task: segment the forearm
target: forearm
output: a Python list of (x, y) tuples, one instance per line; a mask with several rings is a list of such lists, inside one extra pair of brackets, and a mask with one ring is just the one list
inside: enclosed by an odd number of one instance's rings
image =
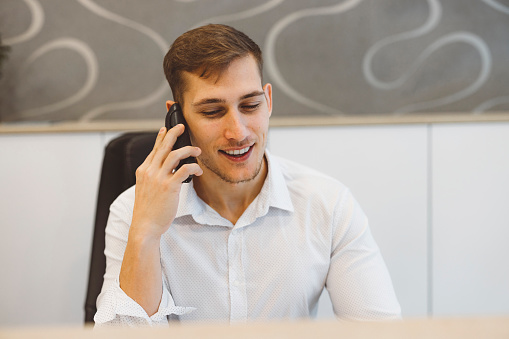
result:
[(160, 238), (151, 236), (144, 235), (137, 231), (135, 227), (131, 227), (119, 277), (120, 287), (128, 296), (139, 304), (146, 312), (150, 317), (157, 312), (161, 300), (162, 292), (162, 286), (160, 256)]
[(183, 165), (178, 171), (174, 171), (180, 161), (191, 156), (196, 157), (202, 152), (199, 148), (188, 146), (173, 150), (173, 146), (179, 135), (184, 132), (184, 126), (179, 124), (167, 132), (165, 128), (160, 129), (154, 148), (136, 172), (136, 181), (135, 198), (130, 228), (119, 276), (120, 288), (151, 316), (157, 313), (163, 293), (162, 278), (160, 259), (160, 238), (169, 228), (177, 212), (180, 191), (183, 181), (191, 175), (200, 175), (204, 172), (196, 163)]

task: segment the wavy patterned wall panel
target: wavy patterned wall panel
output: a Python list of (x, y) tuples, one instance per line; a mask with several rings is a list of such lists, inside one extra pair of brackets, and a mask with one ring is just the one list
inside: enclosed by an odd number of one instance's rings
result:
[(5, 45), (11, 46), (10, 58), (4, 63), (0, 89), (0, 121), (48, 120), (53, 121), (91, 121), (105, 119), (158, 119), (164, 115), (164, 101), (172, 97), (162, 71), (162, 59), (171, 42), (187, 29), (210, 22), (229, 24), (247, 33), (261, 46), (265, 54), (264, 80), (274, 84), (275, 116), (332, 115), (362, 116), (371, 115), (410, 115), (419, 112), (469, 112), (480, 115), (487, 111), (509, 111), (509, 3), (505, 0), (311, 0), (145, 0), (1, 0), (0, 5), (0, 31)]

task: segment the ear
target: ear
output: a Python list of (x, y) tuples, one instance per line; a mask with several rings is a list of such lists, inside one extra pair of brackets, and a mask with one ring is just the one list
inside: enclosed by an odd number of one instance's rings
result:
[(265, 94), (265, 96), (267, 103), (268, 108), (269, 116), (270, 117), (272, 113), (272, 87), (270, 83), (268, 83), (263, 86), (263, 90)]
[(166, 106), (168, 112), (170, 108), (175, 102), (170, 100), (169, 100), (167, 101), (166, 102)]

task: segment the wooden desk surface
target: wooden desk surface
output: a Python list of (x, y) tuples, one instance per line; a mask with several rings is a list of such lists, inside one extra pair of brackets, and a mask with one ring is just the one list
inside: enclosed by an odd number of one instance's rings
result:
[(116, 329), (93, 330), (89, 328), (38, 328), (16, 329), (0, 329), (0, 338), (19, 339), (32, 338), (51, 339), (120, 338), (124, 339), (139, 338), (147, 339), (170, 338), (177, 338), (181, 339), (190, 338), (252, 339), (256, 338), (271, 339), (287, 339), (311, 338), (315, 339), (334, 338), (363, 339), (367, 338), (386, 339), (410, 338), (415, 339), (427, 338), (432, 339), (452, 338), (465, 339), (488, 339), (509, 338), (509, 317), (491, 317), (486, 318), (413, 319), (393, 322), (367, 322), (357, 323), (330, 321), (314, 321), (255, 323), (228, 326), (220, 324), (207, 324), (179, 325), (168, 328), (150, 329), (130, 329), (126, 328)]

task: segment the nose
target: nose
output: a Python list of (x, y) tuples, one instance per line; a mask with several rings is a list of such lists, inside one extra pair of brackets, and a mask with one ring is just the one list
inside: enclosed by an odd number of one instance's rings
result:
[(248, 130), (246, 124), (245, 118), (242, 113), (235, 109), (231, 109), (227, 114), (224, 120), (224, 135), (226, 139), (236, 141), (241, 141), (245, 139), (248, 135)]

